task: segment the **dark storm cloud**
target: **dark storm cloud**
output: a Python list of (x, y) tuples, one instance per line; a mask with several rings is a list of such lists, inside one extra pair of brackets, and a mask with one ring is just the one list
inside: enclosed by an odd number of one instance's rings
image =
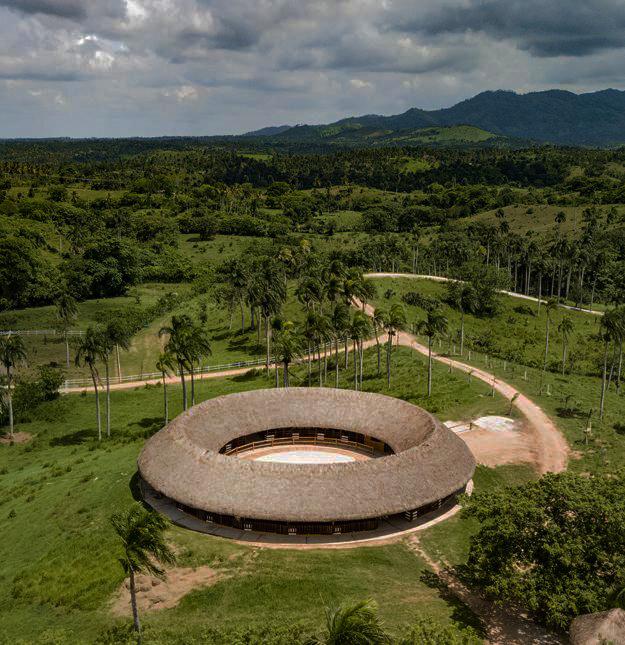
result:
[(86, 5), (80, 0), (1, 0), (0, 5), (9, 8), (17, 10), (27, 14), (45, 14), (64, 18), (81, 19), (86, 16)]
[[(427, 34), (480, 32), (501, 40), (512, 40), (519, 47), (538, 57), (571, 56), (581, 56), (625, 45), (625, 2), (621, 0), (469, 0), (468, 3), (446, 3), (412, 17), (412, 25), (414, 29)], [(400, 18), (396, 21), (395, 28), (406, 29), (406, 23)]]

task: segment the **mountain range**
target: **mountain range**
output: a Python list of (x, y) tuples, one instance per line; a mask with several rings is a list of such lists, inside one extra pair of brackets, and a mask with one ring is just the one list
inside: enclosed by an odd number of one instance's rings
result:
[(561, 90), (550, 90), (523, 94), (501, 90), (484, 92), (448, 108), (433, 110), (412, 108), (401, 114), (389, 116), (372, 114), (345, 118), (330, 124), (267, 127), (244, 136), (267, 137), (283, 142), (367, 145), (390, 145), (437, 144), (502, 142), (503, 138), (568, 145), (603, 147), (615, 147), (625, 144), (625, 91), (607, 89), (602, 91), (578, 94)]

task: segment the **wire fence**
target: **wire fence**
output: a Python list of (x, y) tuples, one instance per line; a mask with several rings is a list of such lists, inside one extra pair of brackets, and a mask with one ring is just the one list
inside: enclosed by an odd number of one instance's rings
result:
[[(193, 371), (194, 376), (216, 372), (247, 368), (251, 368), (266, 365), (267, 360), (265, 356), (261, 358), (224, 364), (219, 364), (195, 367)], [(162, 372), (148, 372), (120, 377), (115, 376), (110, 379), (111, 384), (130, 383), (134, 382), (155, 381), (162, 379)], [(63, 390), (68, 390), (92, 386), (93, 382), (91, 377), (86, 378), (66, 379), (63, 384)], [(320, 348), (323, 353), (333, 349), (332, 343), (328, 343)], [(314, 356), (319, 352), (319, 348), (313, 347), (310, 355)], [(173, 376), (178, 377), (180, 376), (179, 370), (173, 370)], [(272, 366), (276, 357), (270, 357)], [(189, 371), (185, 371), (185, 375), (189, 375)], [(299, 360), (306, 360), (306, 358)]]
[(42, 329), (38, 330), (0, 330), (0, 336), (8, 336), (12, 335), (25, 336), (59, 336), (64, 337), (65, 335), (74, 336), (84, 335), (85, 332), (81, 330), (68, 330), (67, 332), (51, 329)]

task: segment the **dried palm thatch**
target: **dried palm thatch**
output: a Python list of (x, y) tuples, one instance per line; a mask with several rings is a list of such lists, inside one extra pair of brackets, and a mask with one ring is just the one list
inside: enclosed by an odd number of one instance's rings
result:
[(570, 638), (572, 645), (599, 645), (605, 643), (612, 645), (625, 645), (625, 610), (618, 608), (606, 611), (583, 615), (574, 619), (571, 625), (570, 632)]
[[(423, 507), (462, 490), (473, 474), (476, 462), (464, 442), (429, 413), (407, 402), (383, 395), (328, 388), (285, 388), (260, 390), (217, 397), (189, 409), (148, 440), (138, 459), (140, 475), (156, 491), (186, 506), (218, 514), (272, 521), (303, 522), (330, 522), (384, 517)], [(394, 454), (371, 460), (337, 464), (290, 464), (242, 460), (219, 452), (227, 443), (241, 436), (279, 428), (325, 428), (359, 433), (379, 439), (392, 448)]]

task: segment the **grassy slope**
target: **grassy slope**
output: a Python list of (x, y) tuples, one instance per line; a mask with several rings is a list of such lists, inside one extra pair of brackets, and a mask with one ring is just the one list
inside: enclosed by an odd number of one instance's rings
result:
[[(487, 364), (485, 355), (473, 352), (471, 361), (465, 354), (463, 361), (494, 371), (498, 377), (510, 383), (537, 402), (555, 421), (567, 438), (577, 457), (571, 460), (570, 466), (573, 470), (596, 472), (601, 469), (617, 467), (625, 463), (625, 435), (615, 432), (615, 424), (620, 423), (625, 415), (625, 387), (620, 396), (613, 387), (607, 392), (604, 421), (597, 420), (601, 382), (598, 376), (575, 374), (560, 375), (559, 369), (562, 347), (557, 325), (563, 314), (560, 310), (554, 314), (551, 328), (549, 365), (554, 369), (546, 374), (542, 395), (540, 391), (540, 369), (527, 367), (521, 363), (533, 362), (540, 366), (544, 350), (545, 314), (543, 307), (539, 318), (517, 313), (513, 309), (524, 301), (502, 296), (503, 312), (493, 319), (482, 319), (466, 315), (465, 332), (468, 337), (477, 336), (491, 329), (494, 344), (503, 352), (512, 351), (512, 359), (505, 362), (499, 358)], [(579, 312), (569, 312), (575, 324), (575, 330), (570, 341), (572, 354), (578, 357), (578, 367), (586, 369), (598, 365), (600, 348), (590, 337), (596, 331), (597, 317)], [(443, 285), (429, 281), (385, 279), (377, 282), (379, 295), (391, 287), (397, 294), (390, 300), (378, 299), (385, 305), (398, 300), (405, 291), (415, 290), (427, 295), (443, 297), (445, 290)], [(459, 313), (443, 304), (443, 311), (450, 321), (451, 330), (459, 329)], [(423, 310), (406, 306), (407, 317), (411, 323), (424, 317)], [(588, 438), (584, 433), (588, 411), (593, 410), (593, 433)], [(575, 410), (571, 416), (563, 415), (567, 396), (569, 407)], [(439, 351), (446, 352), (449, 346), (444, 342)], [(537, 304), (527, 303), (534, 308)]]
[[(539, 204), (525, 205), (521, 204), (508, 206), (503, 208), (511, 230), (523, 234), (530, 232), (542, 235), (555, 231), (555, 215), (561, 211), (566, 214), (566, 220), (561, 226), (561, 231), (569, 233), (578, 232), (583, 222), (583, 212), (588, 206), (563, 206)], [(497, 210), (489, 210), (477, 214), (469, 218), (464, 218), (458, 221), (467, 224), (474, 222), (482, 222), (498, 226), (501, 220), (496, 216)], [(623, 214), (625, 209), (617, 204), (616, 209), (619, 214)], [(602, 211), (610, 211), (611, 205), (598, 207)], [(529, 208), (531, 212), (527, 213)]]
[[(31, 446), (0, 447), (0, 550), (0, 622), (8, 641), (37, 642), (45, 633), (61, 642), (88, 642), (114, 622), (105, 607), (123, 577), (116, 560), (115, 541), (108, 523), (109, 514), (131, 503), (135, 460), (145, 437), (161, 426), (162, 389), (153, 387), (113, 393), (113, 439), (98, 446), (94, 441), (92, 395), (66, 397), (42, 407), (33, 421), (18, 428), (38, 435)], [(422, 581), (423, 563), (400, 545), (342, 551), (261, 551), (174, 528), (169, 535), (180, 551), (182, 565), (212, 564), (234, 574), (211, 589), (193, 591), (177, 608), (144, 618), (158, 632), (178, 639), (197, 634), (208, 625), (218, 627), (276, 621), (304, 621), (309, 626), (321, 623), (323, 602), (373, 596), (380, 604), (382, 614), (391, 627), (407, 622), (417, 613), (429, 613), (446, 622), (459, 614), (456, 607), (440, 598), (437, 591)], [(446, 419), (505, 411), (506, 401), (489, 397), (487, 386), (476, 382), (468, 389), (465, 379), (437, 367), (435, 374), (435, 395), (428, 405)], [(392, 394), (423, 405), (425, 399), (425, 361), (402, 347), (395, 354)], [(268, 385), (263, 375), (206, 381), (197, 386), (199, 399)], [(375, 377), (375, 349), (367, 352), (365, 389), (385, 392), (384, 378)], [(172, 387), (173, 413), (180, 412), (180, 390)], [(297, 378), (305, 378), (305, 367), (296, 368)], [(343, 385), (350, 385), (351, 371), (343, 376)], [(502, 482), (510, 476), (502, 469)]]

